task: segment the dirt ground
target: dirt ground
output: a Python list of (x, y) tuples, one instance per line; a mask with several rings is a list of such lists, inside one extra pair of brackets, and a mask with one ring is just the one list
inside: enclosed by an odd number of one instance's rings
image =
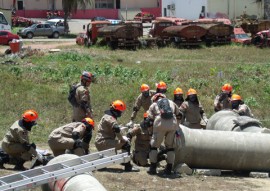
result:
[[(101, 183), (107, 190), (114, 191), (154, 191), (167, 190), (204, 191), (212, 191), (216, 190), (223, 191), (265, 191), (270, 190), (270, 178), (252, 178), (245, 174), (241, 174), (233, 172), (226, 171), (222, 172), (221, 176), (210, 176), (200, 175), (195, 172), (193, 176), (181, 175), (172, 175), (167, 177), (163, 177), (160, 172), (157, 176), (152, 176), (147, 174), (147, 168), (140, 167), (140, 172), (132, 172), (128, 173), (123, 171), (123, 166), (117, 165), (112, 166), (114, 167), (110, 167), (105, 170), (101, 170), (93, 172), (93, 174)], [(62, 46), (75, 45), (75, 42), (58, 42), (56, 43), (47, 43), (45, 44), (41, 43), (27, 44), (27, 46), (31, 46), (33, 50), (35, 48), (45, 50), (56, 48), (60, 45)], [(9, 174), (18, 173), (12, 170), (12, 165), (8, 170), (0, 169), (0, 176), (4, 176)], [(4, 52), (9, 46), (0, 46), (0, 54)], [(41, 191), (41, 188), (36, 188), (31, 190)], [(162, 171), (162, 168), (158, 169)]]

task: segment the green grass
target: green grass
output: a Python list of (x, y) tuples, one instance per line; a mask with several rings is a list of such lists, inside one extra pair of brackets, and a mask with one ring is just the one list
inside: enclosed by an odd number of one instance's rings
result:
[[(246, 47), (231, 45), (218, 47), (195, 49), (180, 49), (168, 48), (132, 51), (118, 50), (113, 52), (107, 48), (93, 47), (89, 48), (79, 47), (68, 47), (60, 53), (52, 54), (41, 57), (35, 56), (18, 61), (19, 65), (0, 65), (0, 75), (1, 79), (0, 88), (0, 124), (1, 128), (0, 133), (1, 138), (14, 121), (18, 119), (24, 110), (32, 108), (39, 112), (39, 126), (33, 129), (31, 137), (36, 143), (46, 143), (49, 133), (54, 129), (64, 124), (71, 122), (72, 109), (67, 100), (69, 85), (79, 81), (79, 76), (83, 70), (89, 70), (97, 75), (97, 82), (91, 85), (90, 91), (94, 112), (94, 118), (97, 124), (110, 103), (116, 99), (120, 99), (127, 103), (127, 109), (119, 121), (124, 124), (128, 122), (131, 114), (134, 101), (139, 93), (139, 88), (142, 83), (146, 83), (155, 90), (155, 83), (163, 79), (169, 85), (167, 97), (172, 98), (174, 89), (178, 86), (186, 92), (191, 87), (197, 90), (200, 100), (206, 111), (208, 118), (213, 114), (213, 102), (215, 95), (219, 93), (223, 83), (231, 83), (234, 88), (234, 93), (240, 94), (251, 108), (256, 118), (261, 119), (264, 126), (270, 127), (269, 109), (270, 99), (270, 85), (269, 80), (270, 62), (268, 57), (269, 49), (258, 49), (254, 47)], [(138, 123), (142, 115), (141, 111), (137, 118)], [(219, 72), (223, 74), (222, 78), (217, 77)]]

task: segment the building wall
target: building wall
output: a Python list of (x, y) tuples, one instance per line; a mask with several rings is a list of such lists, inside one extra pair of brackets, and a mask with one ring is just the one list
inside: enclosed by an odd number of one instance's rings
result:
[[(207, 0), (163, 0), (162, 3), (162, 15), (165, 16), (165, 12), (167, 12), (167, 16), (172, 16), (181, 18), (192, 19), (198, 19), (201, 11), (203, 6), (207, 7)], [(175, 10), (170, 10), (168, 9), (168, 5), (172, 5), (173, 3), (175, 6)]]
[(257, 3), (253, 0), (247, 0), (243, 1), (237, 0), (163, 0), (162, 11), (162, 15), (165, 16), (165, 10), (169, 4), (175, 4), (175, 10), (167, 10), (167, 16), (173, 16), (182, 18), (193, 19), (197, 19), (201, 11), (202, 6), (205, 6), (206, 13), (208, 13), (207, 16), (212, 18), (217, 17), (225, 17), (233, 19), (241, 16), (244, 12), (249, 15), (255, 15), (259, 18), (263, 18), (264, 14), (264, 1)]
[(159, 1), (160, 0), (122, 0), (120, 1), (121, 5), (121, 9), (125, 9), (127, 5), (128, 10), (129, 9), (142, 8), (151, 8), (158, 7)]
[(247, 0), (243, 1), (235, 0), (208, 0), (208, 11), (210, 14), (210, 16), (215, 14), (218, 13), (223, 13), (227, 15), (230, 19), (234, 19), (239, 17), (245, 13), (249, 15), (256, 15), (258, 19), (259, 18), (263, 18), (264, 14), (263, 6), (263, 2), (256, 3), (255, 0)]

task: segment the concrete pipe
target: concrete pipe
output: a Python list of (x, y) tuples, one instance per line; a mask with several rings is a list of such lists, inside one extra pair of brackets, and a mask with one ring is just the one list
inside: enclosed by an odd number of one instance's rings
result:
[[(106, 189), (102, 186), (98, 180), (93, 177), (91, 173), (83, 173), (85, 174), (81, 174), (74, 176), (58, 180), (54, 182), (50, 182), (49, 184), (42, 185), (42, 190), (45, 191), (72, 191), (76, 190), (81, 191), (79, 190), (88, 191), (106, 191)], [(59, 156), (58, 156), (50, 161), (49, 161), (48, 165), (53, 164), (72, 159), (78, 158), (78, 156), (77, 155), (69, 154), (64, 154)]]
[(190, 129), (181, 125), (180, 128), (180, 143), (176, 150), (175, 162), (174, 166), (176, 171), (178, 166), (185, 162), (190, 168), (214, 169), (233, 170), (256, 171), (270, 172), (270, 135), (261, 133), (238, 132), (224, 131), (216, 131), (206, 130)]
[(217, 112), (213, 115), (210, 118), (207, 124), (206, 129), (211, 130), (230, 131), (241, 131), (245, 132), (262, 133), (270, 133), (270, 130), (266, 128), (262, 128), (261, 123), (256, 119), (246, 116), (241, 116), (231, 110), (224, 110)]

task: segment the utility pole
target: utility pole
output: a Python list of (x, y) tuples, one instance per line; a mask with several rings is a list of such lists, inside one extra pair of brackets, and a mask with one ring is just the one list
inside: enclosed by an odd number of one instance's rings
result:
[(125, 4), (126, 8), (125, 7), (126, 13), (126, 21), (127, 19), (127, 0), (125, 0)]

